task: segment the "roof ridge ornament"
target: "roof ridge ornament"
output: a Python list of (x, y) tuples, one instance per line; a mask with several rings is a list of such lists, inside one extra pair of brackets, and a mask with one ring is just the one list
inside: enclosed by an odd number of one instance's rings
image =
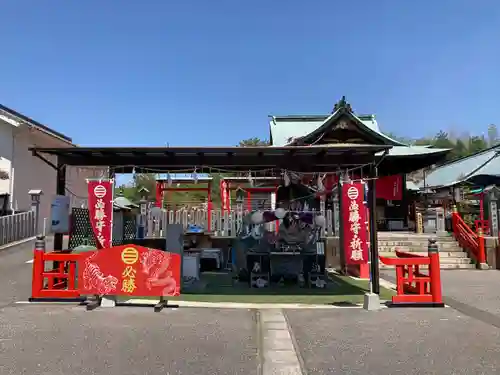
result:
[(334, 106), (332, 113), (334, 113), (339, 110), (342, 109), (344, 109), (352, 113), (353, 112), (352, 109), (351, 105), (346, 101), (346, 97), (344, 96), (342, 96), (342, 97)]

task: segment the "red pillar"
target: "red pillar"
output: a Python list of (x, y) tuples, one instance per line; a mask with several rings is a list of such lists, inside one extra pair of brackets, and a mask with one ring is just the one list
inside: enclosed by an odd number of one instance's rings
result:
[(247, 192), (247, 209), (248, 211), (252, 211), (251, 197), (251, 193), (248, 189)]
[(156, 206), (162, 208), (163, 196), (163, 182), (161, 181), (156, 181)]
[(477, 262), (478, 260), (479, 265), (486, 264), (485, 242), (485, 241), (482, 227), (481, 227), (479, 228), (478, 229), (477, 235), (478, 241), (478, 257)]
[(208, 228), (206, 228), (209, 232), (211, 228), (211, 220), (212, 204), (212, 200), (211, 191), (212, 185), (210, 180), (207, 184), (207, 224)]
[(440, 275), (440, 261), (438, 249), (437, 245), (435, 241), (430, 240), (428, 250), (428, 254), (430, 261), (429, 267), (430, 285), (430, 290), (432, 297), (432, 302), (438, 304), (443, 304), (442, 295), (442, 289)]

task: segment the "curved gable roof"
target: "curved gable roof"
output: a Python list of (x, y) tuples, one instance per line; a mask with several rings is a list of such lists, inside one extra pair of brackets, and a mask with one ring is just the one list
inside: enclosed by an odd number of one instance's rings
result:
[(391, 138), (381, 132), (374, 115), (355, 115), (344, 97), (335, 106), (334, 113), (318, 115), (299, 115), (277, 116), (272, 116), (269, 124), (271, 141), (273, 146), (283, 146), (293, 144), (294, 139), (320, 134), (326, 128), (339, 116), (343, 114), (347, 114), (366, 132), (379, 139), (382, 144), (397, 146), (408, 146)]
[[(434, 169), (426, 175), (425, 182), (425, 187), (445, 187), (454, 185), (480, 175), (496, 176), (500, 175), (500, 159), (498, 158), (500, 151), (500, 144), (479, 152), (473, 155), (468, 156), (449, 162)], [(420, 186), (424, 187), (424, 181), (420, 181)]]
[[(366, 132), (368, 135), (378, 140), (382, 144), (390, 145), (395, 146), (403, 146), (405, 145), (388, 137), (382, 134), (379, 130), (372, 127), (368, 126), (357, 117), (352, 112), (349, 107), (340, 107), (324, 121), (321, 125), (311, 132), (303, 137), (297, 138), (291, 142), (289, 142), (289, 145), (292, 145), (300, 140), (307, 141), (307, 139), (311, 139), (320, 136), (323, 132), (327, 131), (341, 116), (347, 116), (360, 127), (362, 131)], [(378, 129), (378, 123), (377, 126)]]

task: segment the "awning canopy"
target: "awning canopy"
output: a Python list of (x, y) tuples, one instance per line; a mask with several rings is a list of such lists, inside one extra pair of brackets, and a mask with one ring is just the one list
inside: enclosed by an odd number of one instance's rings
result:
[(269, 146), (253, 147), (100, 147), (52, 148), (30, 148), (34, 156), (44, 159), (44, 155), (56, 155), (58, 165), (79, 166), (109, 166), (117, 173), (162, 171), (166, 172), (185, 171), (196, 168), (199, 173), (214, 171), (239, 171), (275, 169), (283, 169), (300, 172), (313, 172), (334, 171), (338, 168), (349, 168), (365, 165), (376, 161), (375, 154), (388, 150), (392, 146), (378, 145), (340, 144), (334, 145), (270, 147)]

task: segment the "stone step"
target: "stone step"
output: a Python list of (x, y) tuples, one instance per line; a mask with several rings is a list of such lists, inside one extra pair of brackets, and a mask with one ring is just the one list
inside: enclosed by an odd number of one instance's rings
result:
[[(428, 247), (426, 246), (415, 246), (411, 245), (407, 246), (396, 245), (392, 245), (378, 244), (379, 252), (390, 251), (395, 251), (397, 250), (402, 251), (419, 252), (423, 252), (427, 251)], [(452, 246), (442, 246), (438, 245), (439, 252), (450, 252), (463, 251), (458, 245)]]
[[(393, 244), (403, 244), (401, 245), (408, 244), (423, 245), (428, 246), (426, 245), (430, 242), (427, 240), (423, 241), (419, 240), (417, 241), (409, 239), (410, 240), (401, 239), (389, 238), (391, 239), (377, 237), (377, 240), (380, 244), (380, 242)], [(435, 242), (439, 245), (440, 244), (445, 246), (449, 246), (457, 243), (458, 242), (454, 240), (452, 241), (437, 241)]]
[(424, 236), (426, 237), (418, 236), (413, 237), (405, 236), (396, 237), (394, 236), (382, 236), (378, 235), (377, 237), (379, 241), (383, 240), (383, 241), (410, 242), (423, 243), (427, 243), (430, 237), (436, 239), (436, 242), (446, 243), (455, 242), (455, 239), (452, 237), (443, 237), (445, 238), (438, 237)]
[[(476, 265), (471, 263), (465, 264), (445, 264), (441, 263), (440, 266), (441, 269), (476, 269)], [(394, 266), (382, 265), (381, 263), (379, 269), (394, 269)], [(420, 269), (426, 269), (429, 267), (427, 266), (420, 266)]]
[(471, 262), (472, 261), (468, 258), (442, 257), (444, 258), (440, 258), (440, 263), (442, 267), (442, 265), (457, 264), (470, 264)]
[[(468, 254), (465, 252), (461, 251), (458, 251), (454, 252), (441, 252), (439, 253), (440, 257), (440, 259), (447, 258), (468, 258)], [(379, 249), (379, 254), (380, 256), (391, 257), (395, 257), (395, 252), (389, 251), (380, 252), (380, 250)], [(426, 252), (411, 252), (411, 254), (423, 256), (427, 256), (429, 254)]]
[(431, 234), (402, 234), (382, 233), (378, 232), (377, 235), (378, 238), (385, 238), (398, 240), (401, 239), (409, 239), (419, 241), (426, 241), (430, 238), (436, 238), (437, 240), (446, 241), (454, 241), (454, 239), (452, 235), (446, 236), (439, 236)]

